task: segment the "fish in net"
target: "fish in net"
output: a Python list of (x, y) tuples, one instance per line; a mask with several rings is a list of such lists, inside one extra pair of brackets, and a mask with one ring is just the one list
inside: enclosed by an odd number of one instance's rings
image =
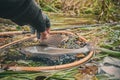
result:
[(48, 65), (52, 66), (53, 65), (58, 65), (65, 64), (73, 62), (82, 58), (86, 55), (91, 51), (91, 46), (85, 42), (78, 40), (78, 37), (77, 36), (61, 34), (52, 34), (54, 35), (50, 35), (49, 38), (43, 41), (40, 42), (42, 43), (35, 45), (28, 46), (23, 48), (22, 49), (21, 47), (19, 51), (23, 54), (27, 56), (28, 59), (32, 59), (34, 61), (39, 61), (43, 62)]

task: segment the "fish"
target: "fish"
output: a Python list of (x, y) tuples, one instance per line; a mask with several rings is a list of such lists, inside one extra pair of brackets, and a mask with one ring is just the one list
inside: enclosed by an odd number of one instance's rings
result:
[(85, 45), (84, 47), (77, 49), (67, 49), (54, 47), (48, 46), (32, 46), (24, 48), (23, 47), (20, 51), (25, 54), (28, 53), (35, 55), (40, 55), (38, 54), (43, 55), (54, 56), (58, 56), (67, 54), (70, 55), (74, 55), (80, 53), (87, 55), (87, 53), (91, 51), (91, 46), (89, 45)]

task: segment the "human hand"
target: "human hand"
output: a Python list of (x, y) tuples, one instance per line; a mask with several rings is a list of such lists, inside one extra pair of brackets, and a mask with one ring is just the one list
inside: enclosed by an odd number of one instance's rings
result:
[(50, 21), (47, 15), (43, 14), (42, 13), (43, 17), (43, 21), (44, 19), (45, 21), (46, 28), (45, 26), (46, 30), (44, 32), (40, 32), (40, 31), (35, 29), (34, 27), (30, 26), (31, 30), (31, 33), (34, 34), (35, 34), (36, 31), (37, 40), (38, 38), (39, 42), (41, 40), (47, 39), (48, 35), (49, 37), (50, 29), (50, 25), (51, 27), (50, 22)]
[(50, 28), (46, 28), (47, 33), (50, 34)]
[(38, 41), (42, 41), (48, 38), (48, 37), (50, 33), (50, 28), (46, 28), (46, 30), (45, 31), (40, 33), (41, 32), (37, 32), (37, 37)]
[(45, 32), (41, 32), (41, 36), (40, 39), (43, 40), (47, 39), (49, 35), (49, 31), (47, 30), (43, 31)]

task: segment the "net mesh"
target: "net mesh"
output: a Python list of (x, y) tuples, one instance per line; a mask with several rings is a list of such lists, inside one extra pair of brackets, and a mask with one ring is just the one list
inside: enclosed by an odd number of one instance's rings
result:
[[(69, 34), (64, 34), (60, 33), (58, 34), (54, 34), (50, 35), (48, 39), (44, 41), (40, 42), (37, 42), (33, 40), (35, 39), (26, 40), (28, 41), (23, 41), (8, 48), (1, 53), (6, 53), (7, 58), (5, 59), (7, 63), (10, 62), (14, 62), (18, 65), (27, 66), (43, 66), (50, 65), (50, 66), (54, 65), (58, 65), (70, 63), (81, 59), (87, 55), (88, 52), (89, 54), (90, 48), (89, 50), (88, 45), (87, 47), (86, 46), (87, 45), (84, 41), (80, 40), (78, 36)], [(45, 54), (40, 52), (41, 45), (45, 47), (41, 49), (45, 49), (47, 47), (51, 47), (54, 48), (53, 52), (55, 53), (53, 54), (49, 52), (48, 52)], [(87, 48), (87, 50), (85, 53), (85, 54), (81, 52), (79, 52), (75, 53), (76, 49), (79, 49), (83, 51), (84, 53), (84, 47), (85, 47)], [(57, 52), (56, 48), (57, 49), (63, 50), (58, 52)], [(64, 54), (64, 50), (66, 52), (67, 52), (69, 52)], [(37, 51), (35, 47), (39, 47), (37, 49)], [(58, 53), (59, 53), (61, 52), (61, 53), (59, 56)], [(66, 49), (70, 49), (67, 51), (66, 50)], [(47, 46), (45, 45), (43, 44), (47, 44)], [(75, 50), (72, 52), (70, 51)], [(56, 51), (56, 52), (54, 51), (55, 49)]]
[[(83, 53), (75, 52), (71, 51), (74, 50), (74, 51), (84, 47), (85, 45), (86, 47), (86, 43), (81, 40), (78, 40), (78, 36), (69, 35), (67, 34), (68, 35), (62, 34), (52, 34), (54, 35), (50, 35), (48, 39), (43, 41), (39, 44), (33, 46), (33, 45), (26, 47), (23, 48), (19, 51), (22, 53), (26, 55), (28, 59), (31, 59), (35, 61), (41, 61), (48, 65), (57, 65), (70, 63), (80, 59), (84, 57), (86, 55)], [(45, 51), (46, 48), (47, 50), (49, 46), (49, 48), (52, 47), (52, 49), (51, 49), (46, 52)], [(88, 49), (86, 53), (90, 52), (89, 51)], [(83, 48), (82, 50), (84, 50)]]

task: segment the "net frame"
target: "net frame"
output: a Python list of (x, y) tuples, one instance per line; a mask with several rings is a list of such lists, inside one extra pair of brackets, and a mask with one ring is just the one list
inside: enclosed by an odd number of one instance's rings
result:
[[(17, 66), (10, 66), (9, 65), (8, 70), (19, 71), (46, 71), (57, 70), (66, 69), (78, 66), (81, 64), (86, 62), (87, 61), (93, 56), (94, 52), (92, 49), (87, 56), (80, 60), (70, 63), (61, 65), (49, 66), (45, 66), (35, 67), (31, 67)], [(30, 37), (26, 37), (20, 40), (15, 41), (11, 43), (1, 46), (0, 45), (0, 49), (4, 49), (5, 48), (13, 45), (18, 43), (22, 41), (28, 40), (36, 37), (34, 36), (28, 36)], [(57, 33), (62, 34), (67, 34), (76, 35), (74, 33), (66, 31), (51, 31), (50, 35), (51, 34), (59, 34)], [(79, 35), (79, 39), (85, 42), (87, 42), (87, 40), (83, 37)]]

